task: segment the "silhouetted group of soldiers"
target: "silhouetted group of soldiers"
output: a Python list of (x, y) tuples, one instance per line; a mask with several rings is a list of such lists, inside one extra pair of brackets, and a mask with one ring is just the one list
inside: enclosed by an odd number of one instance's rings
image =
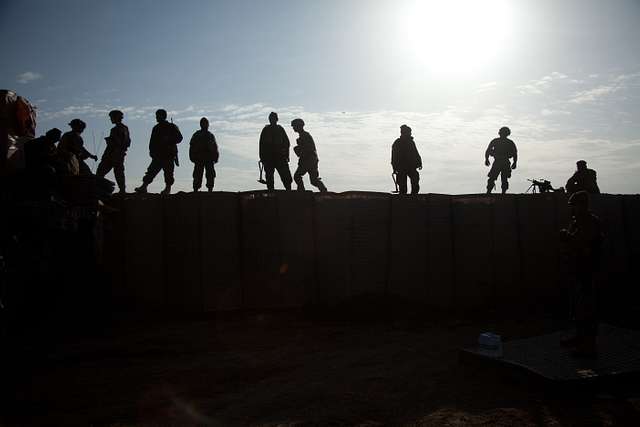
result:
[[(294, 152), (298, 157), (298, 166), (292, 177), (289, 165), (290, 142), (285, 129), (279, 125), (277, 112), (270, 112), (269, 123), (262, 130), (259, 140), (259, 157), (266, 176), (267, 190), (274, 190), (274, 175), (276, 170), (285, 189), (290, 191), (294, 180), (298, 191), (305, 191), (303, 177), (308, 173), (310, 183), (322, 192), (326, 192), (327, 188), (320, 177), (318, 168), (319, 160), (315, 143), (311, 135), (304, 129), (305, 123), (300, 117), (291, 121), (292, 128), (298, 135)], [(71, 130), (63, 135), (59, 129), (52, 129), (42, 136), (28, 142), (25, 148), (27, 167), (40, 173), (44, 170), (71, 175), (88, 175), (92, 173), (85, 161), (89, 159), (97, 160), (97, 156), (86, 150), (81, 136), (87, 125), (81, 119), (73, 119), (69, 124)], [(164, 175), (165, 187), (161, 193), (170, 194), (174, 180), (174, 168), (179, 165), (178, 144), (184, 139), (179, 128), (167, 119), (167, 111), (160, 109), (156, 111), (157, 124), (152, 129), (149, 145), (150, 163), (139, 187), (134, 190), (139, 193), (146, 193), (148, 186), (161, 170)], [(417, 194), (420, 189), (420, 171), (423, 165), (409, 126), (403, 124), (400, 128), (400, 136), (392, 144), (391, 163), (398, 194), (408, 194), (407, 179), (411, 182), (411, 194)], [(204, 173), (208, 192), (214, 189), (216, 175), (215, 166), (220, 156), (216, 138), (209, 130), (209, 121), (203, 117), (200, 121), (200, 129), (194, 133), (190, 141), (189, 156), (194, 165), (193, 176), (193, 191), (200, 191)], [(122, 123), (124, 115), (119, 109), (108, 112), (113, 126), (106, 140), (106, 147), (96, 171), (96, 176), (103, 177), (113, 170), (120, 193), (126, 193), (124, 160), (131, 141), (128, 128)], [(499, 137), (492, 140), (485, 151), (485, 166), (490, 167), (486, 189), (487, 195), (493, 191), (497, 178), (501, 177), (501, 193), (507, 192), (512, 171), (516, 169), (518, 161), (518, 152), (515, 143), (509, 137), (512, 131), (507, 127), (501, 127), (498, 133)], [(571, 194), (582, 190), (591, 193), (599, 193), (595, 171), (588, 169), (585, 161), (580, 159), (577, 163), (577, 169), (566, 185), (567, 192)], [(493, 163), (488, 159), (493, 156)]]

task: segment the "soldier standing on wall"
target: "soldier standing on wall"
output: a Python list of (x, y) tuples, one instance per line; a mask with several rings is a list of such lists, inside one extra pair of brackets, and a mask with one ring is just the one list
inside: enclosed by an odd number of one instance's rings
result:
[(595, 170), (587, 168), (587, 162), (584, 160), (580, 160), (576, 163), (577, 167), (576, 172), (569, 179), (566, 184), (567, 193), (572, 194), (578, 191), (585, 191), (591, 194), (599, 194), (600, 190), (597, 184), (597, 176)]
[(400, 128), (400, 137), (396, 139), (392, 146), (392, 155), (391, 162), (398, 186), (398, 190), (399, 194), (407, 194), (407, 177), (409, 177), (411, 184), (411, 194), (418, 194), (419, 190), (419, 174), (418, 170), (422, 170), (422, 162), (420, 154), (419, 154), (412, 136), (412, 131), (410, 127), (403, 124)]
[(62, 136), (57, 148), (58, 152), (62, 152), (61, 155), (65, 156), (73, 155), (77, 160), (79, 168), (79, 175), (93, 175), (89, 167), (85, 162), (86, 159), (90, 158), (95, 161), (99, 158), (87, 151), (84, 147), (84, 142), (81, 136), (86, 127), (86, 123), (79, 119), (73, 119), (69, 124), (71, 131), (67, 132)]
[(327, 189), (319, 176), (318, 165), (319, 161), (314, 141), (311, 135), (304, 130), (304, 120), (297, 118), (291, 122), (292, 129), (299, 134), (296, 147), (294, 147), (294, 152), (299, 158), (298, 167), (294, 175), (294, 179), (297, 185), (297, 191), (305, 191), (303, 176), (308, 172), (310, 179), (310, 183), (315, 187), (319, 188), (320, 192), (327, 192)]
[(272, 111), (269, 115), (269, 125), (266, 125), (261, 132), (259, 144), (259, 157), (264, 167), (266, 178), (266, 182), (268, 190), (274, 190), (274, 171), (277, 170), (281, 180), (286, 190), (291, 190), (292, 179), (289, 164), (289, 153), (290, 143), (287, 134), (283, 127), (277, 124), (278, 120), (278, 114)]
[(156, 118), (157, 122), (152, 131), (149, 147), (150, 156), (152, 160), (143, 178), (143, 184), (134, 190), (139, 193), (146, 193), (149, 185), (161, 169), (164, 173), (165, 187), (160, 194), (169, 194), (174, 181), (174, 169), (178, 151), (177, 145), (182, 141), (183, 137), (176, 125), (167, 121), (167, 112), (163, 109), (156, 110)]
[(598, 327), (597, 308), (597, 295), (596, 274), (599, 268), (601, 257), (603, 237), (599, 219), (589, 211), (589, 195), (584, 191), (575, 192), (570, 198), (569, 203), (572, 210), (572, 218), (569, 228), (561, 231), (563, 237), (568, 244), (570, 250), (575, 277), (575, 290), (573, 296), (573, 315), (576, 327), (576, 336), (560, 342), (564, 346), (573, 347), (572, 355), (579, 357), (595, 357), (597, 353), (596, 340)]
[[(492, 140), (489, 144), (485, 154), (485, 166), (492, 166), (488, 174), (487, 189), (487, 194), (491, 193), (495, 186), (495, 182), (498, 176), (501, 175), (501, 186), (502, 194), (505, 194), (509, 186), (508, 180), (511, 176), (511, 170), (515, 170), (517, 166), (518, 155), (516, 146), (514, 142), (508, 138), (511, 132), (508, 127), (502, 127), (499, 131), (499, 137)], [(494, 157), (493, 165), (490, 165), (489, 156)], [(513, 164), (510, 163), (510, 158), (513, 158)]]
[(201, 129), (195, 132), (192, 137), (190, 143), (189, 155), (190, 159), (194, 164), (193, 177), (193, 189), (195, 193), (201, 188), (203, 171), (204, 173), (206, 169), (206, 186), (209, 193), (213, 190), (216, 174), (214, 164), (218, 162), (219, 158), (219, 153), (217, 143), (214, 135), (209, 130), (209, 123), (208, 119), (203, 117), (200, 121), (200, 125)]
[(123, 195), (126, 191), (125, 183), (124, 160), (131, 141), (128, 127), (122, 123), (124, 115), (122, 111), (117, 110), (113, 110), (109, 112), (110, 121), (115, 126), (111, 129), (109, 137), (105, 138), (106, 144), (106, 149), (97, 168), (96, 175), (102, 178), (113, 169), (116, 182), (119, 188), (119, 192)]

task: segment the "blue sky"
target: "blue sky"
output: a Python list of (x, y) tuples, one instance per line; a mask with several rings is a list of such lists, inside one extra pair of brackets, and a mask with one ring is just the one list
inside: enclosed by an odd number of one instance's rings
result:
[[(528, 185), (527, 178), (549, 178), (556, 187), (564, 183), (582, 157), (599, 173), (601, 189), (611, 193), (638, 193), (640, 164), (640, 1), (634, 0), (518, 0), (386, 1), (364, 0), (342, 1), (58, 1), (0, 1), (0, 26), (5, 60), (0, 70), (0, 86), (17, 91), (38, 106), (38, 133), (55, 126), (67, 130), (66, 123), (77, 116), (89, 123), (84, 135), (86, 148), (100, 155), (110, 126), (106, 112), (113, 108), (123, 109), (134, 140), (125, 164), (129, 191), (138, 185), (149, 160), (147, 148), (155, 108), (166, 108), (187, 139), (180, 147), (182, 164), (176, 173), (176, 190), (190, 190), (192, 168), (187, 155), (188, 140), (203, 115), (209, 118), (222, 150), (216, 189), (231, 191), (257, 189), (257, 139), (270, 111), (277, 111), (291, 138), (296, 138), (287, 123), (297, 115), (304, 119), (318, 146), (321, 175), (331, 190), (390, 191), (390, 146), (403, 123), (410, 125), (426, 165), (422, 173), (423, 192), (460, 193), (482, 192), (486, 182), (483, 151), (501, 126), (510, 126), (522, 160), (513, 176), (511, 190), (522, 193)], [(150, 190), (159, 190), (163, 183), (160, 175)]]

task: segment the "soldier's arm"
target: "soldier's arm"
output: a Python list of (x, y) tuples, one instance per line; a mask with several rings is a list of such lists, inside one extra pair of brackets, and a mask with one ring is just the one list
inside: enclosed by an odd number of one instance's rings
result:
[(489, 160), (489, 156), (491, 155), (493, 151), (494, 141), (492, 140), (485, 151), (485, 161), (487, 161)]
[(219, 159), (219, 152), (217, 142), (215, 137), (212, 133), (211, 135), (211, 139), (213, 155), (213, 159), (214, 163), (217, 163)]
[(418, 169), (422, 169), (422, 160), (420, 155), (417, 149), (415, 142), (413, 142), (413, 146), (417, 159)]
[(513, 163), (514, 165), (517, 164), (518, 158), (518, 154), (517, 147), (514, 142), (513, 144), (512, 142), (513, 148)]
[(284, 149), (286, 156), (286, 160), (288, 163), (290, 159), (289, 157), (290, 145), (290, 141), (287, 134), (283, 127), (280, 127), (283, 137), (284, 145)]
[(259, 160), (264, 161), (266, 153), (266, 137), (265, 133), (267, 128), (266, 129), (266, 125), (262, 130), (260, 135), (259, 142)]
[(174, 128), (176, 133), (176, 144), (180, 143), (183, 139), (183, 136), (180, 131), (177, 125), (174, 124)]
[(397, 169), (397, 146), (395, 142), (392, 146), (391, 162), (394, 173)]
[(486, 166), (490, 166), (489, 157), (493, 152), (494, 146), (494, 141), (496, 140), (492, 140), (489, 144), (485, 152), (485, 164)]

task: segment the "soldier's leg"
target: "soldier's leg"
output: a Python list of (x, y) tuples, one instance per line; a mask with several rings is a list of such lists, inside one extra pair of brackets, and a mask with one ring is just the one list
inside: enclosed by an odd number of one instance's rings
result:
[(503, 171), (501, 174), (501, 188), (502, 194), (505, 194), (509, 188), (508, 175)]
[(306, 169), (299, 165), (297, 169), (294, 174), (294, 180), (296, 183), (298, 192), (299, 191), (305, 191), (305, 188), (302, 176), (307, 172)]
[(101, 178), (105, 177), (111, 170), (114, 166), (111, 161), (111, 158), (105, 153), (102, 157), (98, 166), (96, 170), (96, 176), (100, 177)]
[(90, 168), (84, 160), (80, 160), (79, 158), (79, 175), (81, 176), (85, 176), (92, 175), (91, 169)]
[(284, 161), (277, 165), (277, 170), (284, 187), (288, 191), (292, 190), (291, 189), (292, 177), (288, 162)]
[(411, 183), (411, 194), (418, 194), (420, 189), (419, 182), (419, 172), (416, 170), (411, 170), (408, 175), (410, 179)]
[(158, 173), (162, 170), (162, 163), (156, 159), (152, 159), (152, 160), (143, 178), (143, 183), (145, 186), (150, 184), (154, 179)]
[(192, 173), (193, 181), (193, 191), (198, 191), (202, 185), (202, 174), (204, 171), (204, 162), (194, 162), (193, 165), (193, 175)]
[(120, 154), (115, 160), (113, 164), (114, 176), (119, 189), (122, 194), (126, 191), (125, 179), (124, 158), (125, 154), (123, 152), (121, 156)]
[(268, 191), (269, 190), (274, 190), (274, 172), (275, 168), (273, 164), (269, 163), (263, 163), (264, 168), (265, 178)]
[(169, 158), (171, 159), (164, 160), (162, 167), (164, 174), (165, 185), (165, 189), (160, 194), (169, 194), (172, 186), (174, 182), (174, 170), (175, 166), (173, 158)]
[(205, 163), (206, 173), (206, 184), (208, 191), (212, 191), (213, 187), (214, 187), (216, 174), (213, 161), (208, 161)]
[(327, 188), (326, 187), (319, 176), (319, 172), (316, 164), (316, 167), (309, 170), (310, 183), (314, 186), (318, 188), (321, 192), (327, 192)]
[(399, 194), (407, 194), (407, 173), (405, 172), (398, 171), (396, 175), (396, 181), (398, 185), (398, 190)]

